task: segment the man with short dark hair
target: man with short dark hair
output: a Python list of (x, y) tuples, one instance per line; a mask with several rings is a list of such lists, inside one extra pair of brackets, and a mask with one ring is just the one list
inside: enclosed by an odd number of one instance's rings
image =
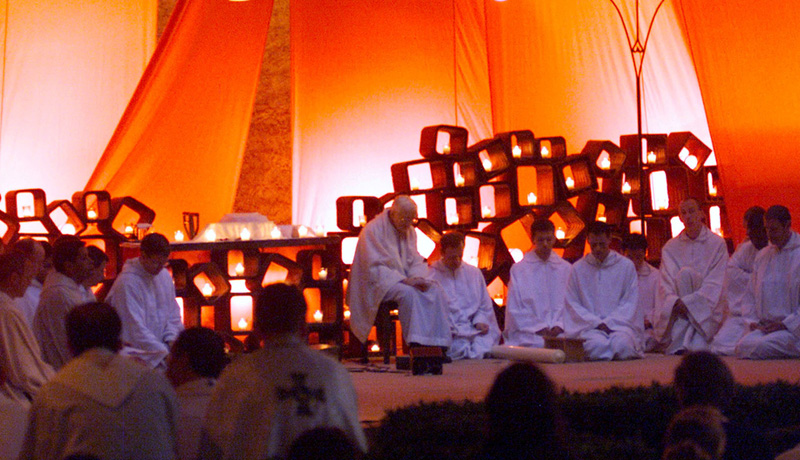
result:
[(440, 243), (442, 257), (429, 268), (429, 277), (441, 286), (447, 297), (450, 320), (454, 327), (453, 341), (446, 354), (453, 360), (462, 359), (480, 359), (490, 352), (493, 345), (499, 344), (500, 332), (494, 311), (494, 304), (488, 294), (484, 277), (480, 270), (462, 261), (465, 244), (465, 236), (458, 232), (451, 232), (442, 236)]
[(366, 451), (366, 441), (359, 421), (355, 392), (349, 373), (338, 361), (311, 349), (305, 344), (306, 304), (303, 295), (296, 287), (284, 284), (273, 284), (266, 287), (258, 297), (254, 313), (254, 328), (263, 337), (264, 345), (261, 349), (238, 358), (223, 371), (208, 407), (207, 416), (202, 432), (198, 459), (243, 459), (285, 458), (294, 440), (307, 430), (321, 426), (341, 428), (362, 451)]
[(642, 325), (637, 314), (638, 286), (636, 271), (632, 262), (618, 253), (610, 250), (611, 234), (611, 227), (603, 222), (596, 221), (588, 224), (586, 229), (588, 243), (592, 251), (576, 262), (573, 266), (567, 286), (565, 316), (565, 332), (568, 337), (584, 339), (584, 347), (588, 360), (622, 360), (642, 357), (641, 348)]
[(511, 266), (506, 306), (504, 336), (506, 345), (544, 348), (544, 337), (557, 337), (564, 332), (564, 299), (567, 283), (572, 266), (552, 250), (556, 240), (554, 223), (547, 219), (537, 219), (531, 225), (531, 239), (534, 247), (525, 254), (522, 260)]
[(683, 201), (679, 206), (680, 218), (685, 227), (679, 235), (669, 240), (663, 247), (660, 269), (661, 277), (654, 318), (654, 330), (667, 354), (674, 354), (708, 349), (723, 320), (725, 301), (722, 289), (728, 257), (727, 246), (724, 239), (710, 231), (704, 223), (704, 214), (697, 200), (690, 198)]
[(770, 244), (756, 256), (752, 278), (750, 284), (750, 307), (745, 318), (749, 331), (736, 345), (736, 356), (740, 358), (759, 359), (792, 358), (800, 357), (800, 236), (791, 229), (791, 218), (788, 208), (777, 205), (769, 208), (765, 215), (765, 226)]
[(180, 314), (180, 309), (175, 298), (175, 288), (169, 272), (164, 268), (169, 259), (170, 249), (168, 240), (162, 234), (150, 233), (142, 239), (140, 248), (141, 254), (138, 258), (128, 259), (106, 297), (106, 301), (116, 309), (123, 323), (122, 339), (125, 346), (122, 353), (140, 359), (153, 368), (166, 366), (165, 359), (169, 353), (169, 347), (183, 329)]
[(119, 317), (110, 305), (95, 302), (74, 307), (66, 316), (66, 331), (70, 348), (74, 356), (38, 393), (31, 410), (30, 421), (20, 459), (60, 459), (75, 454), (90, 455), (107, 460), (122, 459), (173, 459), (175, 455), (175, 417), (177, 413), (175, 394), (164, 376), (118, 354), (121, 345), (120, 338), (121, 325)]
[(638, 298), (637, 315), (644, 328), (642, 336), (642, 348), (645, 352), (654, 350), (658, 344), (653, 332), (653, 317), (657, 292), (660, 279), (659, 271), (645, 260), (648, 244), (646, 237), (641, 234), (634, 233), (625, 236), (622, 241), (623, 254), (633, 262), (637, 272), (638, 288)]
[(48, 274), (43, 287), (38, 308), (34, 320), (34, 331), (41, 347), (43, 358), (57, 370), (72, 357), (68, 346), (64, 320), (69, 311), (76, 306), (96, 300), (93, 294), (85, 289), (82, 284), (91, 273), (92, 265), (84, 242), (73, 235), (63, 235), (56, 240), (53, 247), (53, 270)]

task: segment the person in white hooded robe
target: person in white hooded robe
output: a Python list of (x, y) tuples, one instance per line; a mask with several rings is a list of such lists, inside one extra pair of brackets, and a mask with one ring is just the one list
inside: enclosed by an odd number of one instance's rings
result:
[(551, 250), (556, 241), (554, 224), (549, 219), (537, 219), (531, 225), (531, 236), (533, 243), (533, 250), (527, 252), (522, 259), (511, 267), (505, 318), (504, 336), (506, 345), (544, 348), (544, 337), (557, 337), (564, 332), (564, 324), (563, 320), (566, 288), (572, 265)]
[(704, 214), (696, 200), (690, 198), (682, 202), (679, 207), (680, 219), (685, 227), (681, 233), (667, 242), (662, 249), (661, 276), (654, 318), (654, 331), (667, 354), (678, 354), (690, 351), (706, 350), (721, 324), (725, 309), (725, 298), (723, 294), (723, 285), (728, 255), (725, 241), (706, 227), (703, 222)]
[(122, 353), (141, 359), (151, 367), (165, 368), (165, 359), (169, 353), (169, 348), (183, 328), (180, 316), (180, 309), (175, 298), (175, 289), (173, 281), (165, 266), (168, 261), (170, 252), (168, 240), (161, 234), (154, 233), (146, 235), (141, 241), (141, 256), (127, 261), (106, 297), (106, 301), (116, 309), (123, 323), (122, 339), (125, 346)]
[(347, 290), (347, 302), (351, 311), (350, 324), (351, 330), (362, 343), (366, 342), (381, 303), (392, 301), (397, 302), (403, 337), (410, 345), (449, 347), (452, 341), (451, 325), (447, 309), (447, 299), (439, 284), (427, 279), (428, 265), (417, 250), (417, 241), (414, 224), (417, 217), (416, 203), (407, 196), (401, 195), (395, 198), (390, 209), (384, 211), (369, 222), (359, 235)]
[(440, 244), (442, 257), (430, 267), (429, 277), (441, 285), (447, 296), (450, 319), (454, 327), (453, 342), (446, 353), (452, 360), (465, 359), (480, 359), (490, 352), (492, 346), (499, 344), (500, 332), (494, 310), (494, 304), (488, 293), (484, 277), (481, 270), (462, 261), (465, 244), (464, 235), (458, 232), (443, 234)]
[(756, 255), (753, 274), (750, 282), (749, 297), (752, 307), (747, 310), (746, 320), (750, 332), (740, 339), (735, 348), (736, 357), (750, 359), (762, 359), (795, 358), (800, 357), (800, 236), (791, 229), (791, 218), (788, 208), (777, 205), (769, 208), (765, 215), (766, 229), (770, 244)]
[(632, 262), (617, 252), (610, 250), (611, 228), (606, 223), (595, 221), (587, 225), (587, 241), (592, 251), (576, 262), (573, 266), (567, 286), (565, 316), (565, 333), (567, 337), (584, 339), (584, 349), (589, 360), (622, 360), (642, 357), (641, 349), (642, 323), (637, 313), (638, 293), (638, 284), (636, 271)]
[(659, 271), (645, 260), (649, 243), (644, 235), (634, 233), (627, 235), (623, 238), (622, 247), (624, 255), (632, 261), (636, 269), (638, 282), (638, 302), (637, 313), (639, 317), (638, 321), (643, 325), (644, 331), (642, 335), (642, 350), (647, 351), (653, 351), (657, 348), (658, 344), (653, 332), (653, 316), (660, 277)]

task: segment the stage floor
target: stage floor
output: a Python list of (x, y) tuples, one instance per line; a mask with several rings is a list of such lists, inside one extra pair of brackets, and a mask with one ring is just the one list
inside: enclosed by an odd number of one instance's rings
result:
[[(508, 365), (510, 361), (495, 359), (458, 361), (444, 365), (443, 374), (438, 376), (412, 376), (410, 371), (395, 371), (395, 364), (385, 365), (376, 357), (369, 366), (349, 362), (345, 363), (351, 373), (358, 396), (360, 420), (366, 424), (372, 424), (382, 419), (386, 411), (411, 405), (423, 401), (427, 402), (448, 400), (459, 401), (465, 400), (478, 401), (484, 398), (498, 372)], [(671, 383), (674, 370), (680, 361), (680, 356), (648, 355), (645, 359), (616, 362), (593, 362), (540, 365), (558, 386), (568, 390), (585, 392), (609, 388), (614, 386), (623, 387), (649, 386), (653, 382), (664, 384)], [(732, 358), (723, 358), (731, 369), (737, 382), (746, 385), (773, 382), (779, 380), (800, 384), (800, 360), (749, 361)]]

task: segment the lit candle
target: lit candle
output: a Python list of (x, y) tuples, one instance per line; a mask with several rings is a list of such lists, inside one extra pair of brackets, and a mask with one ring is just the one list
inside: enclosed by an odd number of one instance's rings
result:
[(496, 304), (500, 306), (503, 306), (504, 304), (504, 298), (502, 294), (496, 294), (493, 298)]
[(213, 228), (210, 228), (205, 231), (204, 236), (207, 241), (211, 242), (216, 241), (216, 233)]
[(380, 347), (377, 343), (372, 345), (370, 350), (373, 352), (380, 352)]
[(565, 181), (566, 185), (568, 189), (573, 189), (575, 185), (575, 183), (572, 177), (567, 177)]
[(488, 158), (484, 158), (482, 161), (483, 168), (487, 171), (491, 171), (493, 166), (491, 160)]
[[(87, 212), (87, 217), (90, 219), (96, 219), (97, 217), (97, 212), (93, 209), (89, 209)], [(31, 216), (33, 215), (32, 213)]]
[(243, 317), (241, 317), (237, 324), (239, 329), (242, 330), (246, 330), (248, 326), (248, 324), (247, 320)]
[(456, 187), (461, 187), (465, 185), (465, 179), (461, 174), (457, 174), (455, 177), (455, 183)]
[(560, 240), (565, 238), (566, 235), (564, 230), (560, 228), (558, 228), (555, 233), (556, 234), (556, 238)]
[(604, 170), (606, 170), (610, 169), (611, 165), (611, 163), (608, 157), (605, 157), (600, 160), (600, 168)]
[(420, 186), (419, 182), (416, 178), (412, 177), (410, 180), (410, 189), (413, 190), (419, 190)]
[(129, 235), (133, 233), (133, 226), (129, 224), (130, 225), (126, 225), (124, 229), (124, 233)]
[(302, 225), (298, 228), (297, 233), (298, 231), (298, 236), (302, 238), (302, 237), (306, 237), (308, 234), (308, 228)]
[(549, 158), (550, 156), (550, 152), (548, 148), (548, 147), (543, 145), (540, 150), (540, 151), (542, 158)]
[(345, 320), (349, 320), (351, 315), (350, 311), (349, 309), (344, 311), (344, 318)]
[(493, 213), (494, 214), (490, 207), (486, 206), (485, 205), (482, 209), (482, 217), (485, 218), (489, 218), (493, 217)]
[(604, 215), (602, 215), (597, 217), (597, 220), (601, 222), (606, 222), (607, 220), (606, 216)]
[(270, 234), (273, 239), (278, 239), (282, 237), (282, 234), (280, 230), (276, 225), (271, 232)]
[(208, 283), (206, 283), (203, 287), (201, 291), (203, 296), (208, 297), (212, 296), (214, 291), (213, 286), (212, 286)]
[(522, 150), (519, 145), (514, 145), (512, 149), (512, 156), (515, 158), (521, 158)]
[(450, 144), (448, 142), (443, 148), (443, 154), (449, 154), (451, 150)]
[(527, 195), (527, 201), (529, 205), (533, 205), (537, 204), (537, 197), (535, 193), (531, 192)]
[(69, 223), (65, 223), (61, 228), (60, 230), (62, 234), (69, 235), (74, 235), (76, 231), (75, 227), (73, 224)]
[(174, 239), (176, 242), (180, 242), (184, 241), (185, 238), (183, 233), (181, 230), (177, 230), (174, 234)]
[(629, 184), (626, 180), (622, 186), (622, 192), (623, 194), (627, 194), (631, 193), (632, 189), (631, 185)]
[(685, 160), (685, 164), (691, 169), (695, 169), (698, 165), (698, 160), (696, 156), (692, 155), (688, 155)]
[(359, 218), (359, 225), (360, 227), (364, 227), (366, 224), (367, 220), (365, 215), (360, 215)]
[(452, 213), (447, 215), (447, 224), (450, 225), (458, 225), (459, 223), (459, 218), (458, 214)]
[(250, 240), (251, 236), (251, 232), (246, 228), (242, 228), (242, 230), (240, 232), (240, 239), (244, 241)]
[(328, 271), (327, 268), (323, 267), (319, 269), (318, 274), (318, 278), (321, 280), (326, 280), (328, 275)]
[(652, 151), (650, 151), (647, 155), (647, 162), (650, 163), (656, 163), (657, 158), (656, 154)]
[(324, 237), (326, 234), (325, 229), (323, 225), (319, 225), (315, 228), (314, 232), (316, 236), (320, 237)]
[(315, 322), (322, 322), (323, 318), (323, 314), (320, 310), (316, 310), (314, 314), (313, 315)]
[(21, 217), (25, 218), (26, 217), (33, 217), (34, 215), (33, 209), (32, 206), (26, 205), (25, 205), (21, 207), (20, 216)]
[(240, 261), (235, 267), (235, 269), (234, 269), (237, 276), (242, 276), (244, 273), (245, 269), (242, 263)]

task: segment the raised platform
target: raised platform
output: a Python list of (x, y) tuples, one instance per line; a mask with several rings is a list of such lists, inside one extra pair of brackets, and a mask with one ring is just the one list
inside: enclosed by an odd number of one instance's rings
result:
[[(445, 364), (443, 374), (438, 376), (412, 376), (410, 371), (396, 371), (394, 365), (377, 364), (377, 359), (367, 366), (353, 363), (345, 363), (350, 370), (358, 395), (360, 420), (365, 423), (373, 423), (382, 419), (386, 411), (414, 404), (420, 401), (466, 400), (479, 401), (485, 397), (497, 373), (511, 362), (504, 360), (488, 359), (484, 360), (466, 360)], [(679, 356), (648, 355), (645, 359), (616, 362), (593, 362), (540, 365), (559, 387), (572, 391), (585, 392), (609, 388), (614, 386), (623, 387), (649, 386), (653, 382), (664, 384), (671, 383), (674, 371), (680, 360)], [(780, 380), (796, 383), (800, 383), (800, 360), (749, 361), (732, 358), (723, 358), (731, 369), (737, 382), (746, 385), (772, 382)]]

